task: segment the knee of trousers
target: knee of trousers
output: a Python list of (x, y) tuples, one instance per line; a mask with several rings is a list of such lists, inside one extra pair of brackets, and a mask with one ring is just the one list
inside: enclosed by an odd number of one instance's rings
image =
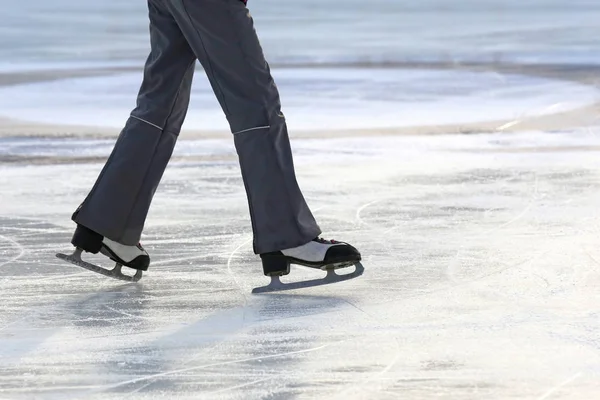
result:
[(274, 126), (280, 125), (285, 123), (285, 117), (278, 107), (273, 107), (270, 109), (263, 106), (252, 106), (243, 108), (243, 111), (240, 111), (227, 115), (227, 119), (229, 123), (231, 131), (234, 135), (255, 130), (268, 129)]
[(171, 96), (166, 96), (159, 93), (146, 94), (138, 98), (138, 106), (131, 112), (130, 117), (141, 121), (162, 131), (167, 131), (175, 134), (179, 134), (187, 114), (189, 105), (190, 95), (189, 90), (181, 90), (175, 97)]
[(149, 126), (162, 131), (167, 131), (178, 135), (184, 122), (187, 111), (187, 109), (182, 109), (174, 108), (171, 110), (166, 111), (163, 109), (152, 109), (154, 108), (139, 109), (139, 108), (132, 111), (130, 115), (130, 118), (146, 124)]

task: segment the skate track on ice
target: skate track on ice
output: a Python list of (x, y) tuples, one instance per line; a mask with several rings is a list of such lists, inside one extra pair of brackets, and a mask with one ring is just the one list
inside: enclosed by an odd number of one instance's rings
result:
[[(139, 284), (122, 284), (57, 260), (53, 253), (67, 250), (73, 227), (68, 219), (101, 168), (101, 163), (70, 163), (77, 150), (56, 157), (61, 163), (32, 165), (26, 161), (0, 165), (0, 399), (145, 399), (156, 398), (199, 399), (278, 399), (301, 398), (338, 399), (508, 399), (594, 399), (600, 392), (599, 294), (600, 276), (600, 156), (599, 128), (560, 132), (526, 132), (508, 135), (355, 138), (293, 141), (299, 180), (326, 236), (355, 243), (364, 254), (365, 276), (339, 284), (278, 294), (251, 295), (251, 288), (267, 283), (252, 252), (246, 202), (232, 144), (228, 141), (181, 141), (153, 204), (143, 242), (153, 256), (153, 266)], [(31, 154), (62, 142), (89, 148), (90, 140), (13, 138), (10, 146), (28, 146)], [(318, 272), (296, 268), (290, 279), (317, 278)], [(206, 158), (212, 146), (220, 148), (218, 157)], [(107, 149), (111, 141), (97, 141)]]

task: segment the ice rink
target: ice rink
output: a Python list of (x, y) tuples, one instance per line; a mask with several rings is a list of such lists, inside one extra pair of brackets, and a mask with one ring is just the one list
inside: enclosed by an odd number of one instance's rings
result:
[[(599, 313), (600, 255), (599, 238), (600, 164), (597, 128), (558, 132), (526, 132), (508, 135), (349, 138), (293, 141), (300, 183), (326, 235), (353, 243), (363, 252), (366, 271), (362, 277), (334, 285), (275, 294), (251, 295), (250, 290), (267, 282), (252, 251), (247, 206), (233, 148), (228, 140), (181, 141), (154, 201), (143, 242), (153, 258), (151, 269), (139, 284), (122, 284), (59, 261), (53, 253), (68, 250), (73, 227), (68, 218), (99, 172), (101, 164), (72, 157), (93, 147), (101, 155), (109, 151), (112, 142), (65, 139), (2, 139), (1, 147), (26, 156), (0, 166), (0, 399), (200, 399), (289, 399), (293, 398), (350, 399), (593, 399), (600, 393)], [(320, 272), (296, 268), (287, 280), (320, 277)], [(53, 164), (42, 156), (46, 150), (55, 154)]]
[[(140, 283), (126, 285), (56, 259), (56, 252), (71, 252), (72, 214), (91, 188), (134, 104), (149, 46), (146, 2), (119, 0), (4, 0), (0, 33), (0, 400), (153, 400), (157, 399), (280, 400), (591, 400), (600, 399), (600, 2), (588, 0), (423, 0), (416, 2), (377, 0), (331, 0), (252, 0), (248, 2), (282, 99), (292, 141), (298, 181), (326, 237), (349, 242), (361, 250), (365, 272), (361, 277), (332, 285), (254, 296), (251, 289), (267, 284), (259, 258), (253, 254), (248, 207), (233, 142), (225, 118), (200, 67), (197, 72), (190, 109), (180, 140), (152, 204), (142, 241), (153, 261)], [(323, 277), (321, 272), (296, 266), (284, 281), (291, 282)], [(111, 267), (102, 256), (86, 256), (86, 260)]]

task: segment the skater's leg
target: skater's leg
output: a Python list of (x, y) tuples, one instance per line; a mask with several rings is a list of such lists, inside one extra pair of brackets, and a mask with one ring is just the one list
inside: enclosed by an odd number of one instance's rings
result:
[(196, 58), (173, 18), (157, 0), (149, 0), (151, 51), (146, 63), (143, 81), (138, 95), (137, 104), (119, 137), (112, 153), (89, 195), (73, 215), (73, 220), (102, 236), (124, 245), (136, 245), (139, 241), (151, 201), (171, 155), (187, 111)]
[(229, 122), (238, 154), (243, 178), (248, 198), (254, 236), (254, 251), (259, 254), (298, 246), (309, 242), (320, 234), (320, 230), (301, 192), (296, 179), (285, 118), (281, 112), (279, 95), (253, 26), (253, 21), (244, 4), (238, 0), (170, 0), (169, 4), (177, 22), (206, 71), (215, 93)]

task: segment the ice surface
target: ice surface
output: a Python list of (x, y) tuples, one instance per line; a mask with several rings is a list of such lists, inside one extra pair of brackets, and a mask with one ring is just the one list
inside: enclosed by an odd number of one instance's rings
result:
[[(600, 166), (598, 129), (565, 132), (533, 132), (511, 135), (294, 140), (299, 182), (326, 235), (355, 244), (364, 254), (365, 275), (354, 280), (325, 287), (257, 296), (249, 294), (252, 288), (266, 283), (257, 258), (252, 254), (250, 225), (243, 188), (231, 141), (181, 142), (154, 200), (143, 241), (153, 258), (153, 266), (139, 284), (122, 284), (59, 261), (53, 253), (68, 250), (73, 226), (68, 219), (100, 172), (101, 163), (74, 164), (77, 147), (90, 148), (89, 141), (61, 140), (70, 144), (59, 164), (33, 164), (26, 153), (48, 145), (37, 138), (19, 146), (22, 160), (0, 166), (0, 398), (15, 399), (306, 399), (594, 399), (600, 392), (599, 302), (600, 268), (599, 234)], [(320, 277), (318, 272), (296, 268), (288, 279)], [(99, 157), (107, 157), (111, 142), (96, 143)], [(0, 148), (16, 143), (1, 139)]]
[[(299, 69), (291, 68), (272, 71), (282, 95), (283, 111), (292, 128), (309, 130), (412, 126), (463, 123), (520, 118), (574, 109), (600, 100), (600, 92), (592, 87), (569, 82), (517, 75), (450, 70), (356, 69), (321, 68)], [(58, 124), (121, 127), (134, 107), (142, 73), (132, 73), (122, 75), (69, 79), (0, 88), (0, 115), (27, 120)], [(228, 129), (227, 122), (203, 73), (199, 71), (196, 77), (191, 105), (184, 127), (196, 129)]]
[[(431, 399), (600, 399), (599, 233), (600, 167), (598, 129), (502, 135), (294, 140), (299, 182), (326, 235), (355, 244), (364, 253), (365, 276), (335, 285), (254, 297), (250, 289), (268, 283), (253, 252), (246, 199), (231, 139), (180, 142), (155, 198), (143, 240), (153, 259), (152, 267), (139, 284), (123, 284), (57, 260), (56, 251), (68, 251), (73, 225), (68, 218), (89, 191), (113, 145), (113, 141), (28, 138), (0, 139), (0, 329), (0, 399)], [(587, 0), (424, 0), (417, 2), (375, 0), (305, 0), (300, 3), (277, 0), (249, 0), (265, 51), (282, 92), (284, 110), (292, 128), (366, 127), (513, 118), (577, 107), (598, 100), (597, 90), (565, 82), (490, 73), (349, 69), (360, 64), (414, 61), (473, 61), (599, 64), (600, 2)], [(115, 0), (4, 0), (0, 39), (0, 72), (142, 66), (148, 50), (146, 2)], [(0, 115), (31, 120), (121, 126), (134, 104), (141, 73), (89, 79), (78, 79), (0, 89)], [(225, 121), (204, 78), (198, 77), (188, 127), (225, 129)], [(321, 278), (320, 272), (297, 268), (287, 280)], [(282, 68), (302, 64), (310, 69)], [(318, 68), (324, 62), (338, 69)]]

